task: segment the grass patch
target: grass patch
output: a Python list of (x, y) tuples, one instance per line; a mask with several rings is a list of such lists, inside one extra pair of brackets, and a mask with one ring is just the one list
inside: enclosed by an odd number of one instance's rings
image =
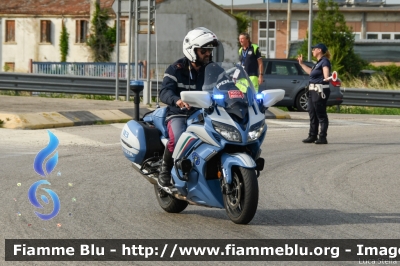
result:
[[(111, 101), (115, 101), (116, 97), (115, 96), (107, 95), (98, 95), (76, 94), (58, 93), (36, 92), (21, 91), (5, 90), (0, 90), (0, 95), (15, 96), (34, 96), (48, 98), (55, 98), (78, 99), (100, 100)], [(117, 100), (120, 101), (126, 101), (126, 96), (119, 96)], [(134, 96), (130, 95), (129, 101), (132, 102), (134, 101)], [(155, 102), (157, 99), (157, 97), (152, 97), (152, 102)], [(143, 97), (140, 97), (140, 102), (143, 102)], [(152, 107), (152, 104), (150, 102), (149, 107)]]
[(288, 112), (290, 111), (286, 108), (288, 107), (284, 107), (272, 106), (283, 111)]
[(360, 79), (362, 78), (353, 78), (349, 80), (345, 81), (342, 81), (342, 83), (341, 87), (352, 88), (374, 89), (379, 90), (400, 90), (400, 82), (398, 81), (394, 82), (390, 82), (388, 78), (386, 76), (382, 75), (373, 75), (371, 76), (372, 77)]
[[(339, 113), (337, 107), (338, 106), (331, 106), (327, 107), (327, 113), (334, 113), (353, 114), (361, 114), (382, 115), (400, 115), (400, 108), (394, 108), (374, 107), (354, 106), (350, 106), (340, 105)], [(288, 109), (285, 107), (275, 107), (283, 111), (288, 112)]]
[(97, 121), (92, 124), (95, 125), (104, 125), (116, 123), (126, 123), (131, 120), (133, 119), (120, 119), (122, 120), (114, 121)]
[[(361, 114), (382, 115), (400, 115), (400, 109), (398, 108), (392, 108), (376, 107), (372, 107), (352, 106), (347, 106), (341, 105), (340, 108), (340, 112), (338, 113), (348, 114)], [(335, 106), (331, 106), (327, 108), (327, 112), (330, 113), (337, 113), (337, 107)]]
[(94, 125), (100, 125), (111, 124), (109, 122), (105, 121), (97, 121), (92, 124)]
[(24, 91), (5, 90), (0, 90), (0, 95), (15, 96), (30, 96), (31, 94), (30, 92)]

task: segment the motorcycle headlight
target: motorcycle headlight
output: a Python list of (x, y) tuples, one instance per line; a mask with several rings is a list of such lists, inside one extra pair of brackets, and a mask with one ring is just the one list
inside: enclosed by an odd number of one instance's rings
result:
[(213, 126), (216, 131), (225, 139), (228, 141), (237, 142), (242, 142), (241, 134), (240, 133), (235, 127), (222, 123), (214, 121), (212, 121)]
[(248, 135), (248, 137), (247, 142), (257, 140), (261, 135), (263, 133), (265, 125), (265, 120), (263, 120), (259, 122), (258, 123), (251, 126)]

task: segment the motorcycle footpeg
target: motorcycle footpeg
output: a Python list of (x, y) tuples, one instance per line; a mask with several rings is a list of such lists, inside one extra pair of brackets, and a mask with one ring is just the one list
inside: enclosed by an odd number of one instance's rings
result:
[(159, 186), (160, 189), (168, 193), (168, 194), (172, 194), (178, 191), (177, 190), (177, 189), (172, 186), (166, 187)]
[(178, 176), (179, 179), (183, 181), (187, 181), (185, 182), (189, 181), (189, 178), (187, 174), (183, 174), (183, 176)]

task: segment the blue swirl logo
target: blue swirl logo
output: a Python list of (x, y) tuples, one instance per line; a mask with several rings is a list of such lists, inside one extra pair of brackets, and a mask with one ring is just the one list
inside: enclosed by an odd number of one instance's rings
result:
[[(55, 217), (58, 213), (60, 209), (60, 202), (58, 196), (55, 192), (50, 189), (44, 188), (41, 189), (43, 190), (49, 194), (54, 204), (53, 211), (49, 214), (42, 214), (38, 212), (34, 211), (36, 215), (43, 220), (49, 220)], [(36, 207), (42, 209), (43, 207), (38, 201), (36, 197), (36, 192), (39, 186), (43, 184), (51, 185), (50, 184), (47, 180), (41, 180), (36, 182), (30, 187), (30, 188), (28, 192), (28, 197), (31, 203)], [(44, 195), (41, 195), (41, 198), (47, 205), (49, 202), (48, 198)]]
[[(39, 152), (35, 158), (34, 163), (34, 169), (38, 174), (42, 176), (46, 176), (46, 172), (45, 174), (43, 167), (43, 164), (45, 160), (49, 155), (55, 151), (58, 146), (59, 142), (58, 139), (52, 132), (48, 131), (49, 136), (50, 140), (48, 146), (43, 149)], [(45, 166), (48, 175), (49, 174), (54, 170), (54, 169), (57, 164), (58, 160), (58, 152), (56, 152), (47, 162)]]
[[(56, 166), (58, 162), (58, 152), (54, 152), (56, 153), (44, 163), (46, 158), (52, 154), (57, 148), (59, 143), (58, 139), (52, 132), (48, 131), (50, 141), (48, 145), (37, 154), (34, 161), (34, 168), (35, 172), (44, 177), (52, 172)], [(51, 199), (54, 205), (53, 210), (50, 214), (43, 214), (35, 211), (36, 215), (43, 220), (49, 220), (55, 217), (58, 213), (60, 209), (60, 203), (58, 195), (50, 189), (46, 188), (42, 188), (43, 191), (47, 192)], [(40, 185), (52, 185), (46, 180), (39, 180), (33, 184), (30, 188), (28, 192), (28, 197), (32, 205), (38, 208), (43, 209), (44, 207), (39, 202), (36, 197), (36, 193)], [(41, 199), (45, 204), (49, 204), (49, 200), (45, 195), (41, 195)]]

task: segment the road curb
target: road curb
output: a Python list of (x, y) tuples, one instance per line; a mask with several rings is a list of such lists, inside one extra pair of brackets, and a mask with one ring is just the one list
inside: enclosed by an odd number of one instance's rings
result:
[[(40, 129), (64, 127), (87, 125), (111, 123), (117, 123), (126, 122), (134, 118), (134, 108), (130, 109), (110, 110), (73, 111), (51, 112), (29, 113), (14, 114), (6, 113), (0, 113), (0, 118), (3, 122), (2, 128), (13, 129)], [(145, 108), (140, 108), (139, 115), (141, 116), (151, 110)]]
[[(291, 116), (286, 112), (281, 110), (281, 109), (274, 107), (269, 107), (267, 111), (266, 110), (266, 116), (267, 120), (268, 118), (273, 119), (291, 119)], [(267, 114), (267, 113), (271, 113), (269, 114)]]
[[(64, 127), (99, 124), (114, 123), (121, 123), (126, 122), (134, 118), (136, 113), (134, 108), (124, 108), (126, 109), (106, 110), (72, 111), (51, 112), (29, 113), (14, 114), (6, 113), (0, 113), (0, 118), (3, 122), (3, 128), (12, 129), (40, 129)], [(270, 107), (265, 114), (266, 119), (290, 119), (290, 115), (279, 109), (278, 108)], [(154, 109), (148, 108), (140, 108), (139, 115), (141, 118), (146, 113)]]

